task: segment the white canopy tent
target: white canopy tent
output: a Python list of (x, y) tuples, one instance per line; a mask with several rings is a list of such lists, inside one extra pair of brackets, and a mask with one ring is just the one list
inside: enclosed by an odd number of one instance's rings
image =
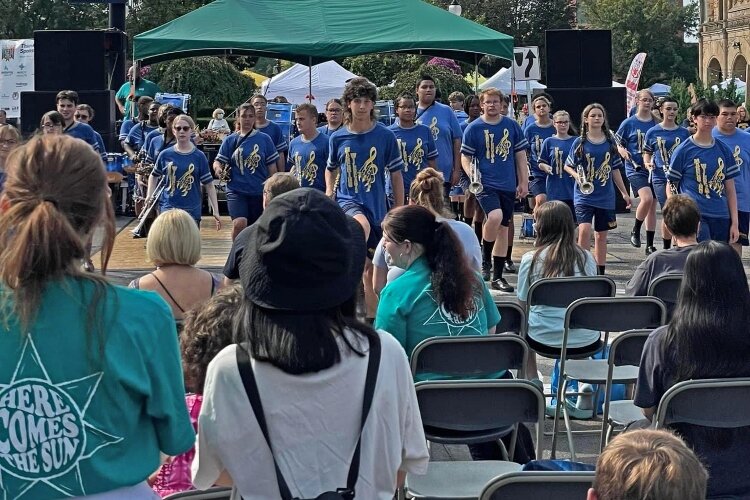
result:
[[(482, 89), (493, 87), (498, 89), (507, 95), (511, 93), (511, 72), (510, 68), (503, 68), (494, 75), (478, 86)], [(538, 89), (546, 89), (545, 85), (536, 80), (530, 80), (528, 81), (531, 91)], [(515, 82), (516, 92), (525, 94), (527, 81), (517, 81)]]
[[(358, 77), (333, 61), (329, 61), (310, 67), (301, 64), (297, 64), (262, 83), (261, 90), (269, 99), (279, 95), (284, 96), (290, 103), (299, 104), (311, 102), (317, 106), (322, 113), (322, 108), (331, 98), (341, 98), (347, 80)], [(312, 100), (307, 100), (311, 88)]]

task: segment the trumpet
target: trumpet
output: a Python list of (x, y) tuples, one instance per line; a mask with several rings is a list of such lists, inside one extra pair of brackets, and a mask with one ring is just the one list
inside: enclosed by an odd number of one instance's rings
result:
[(587, 195), (591, 194), (594, 190), (594, 184), (587, 179), (583, 166), (579, 165), (576, 170), (579, 181), (579, 189), (583, 195)]
[(483, 192), (483, 186), (481, 182), (481, 173), (478, 168), (478, 163), (476, 157), (472, 161), (470, 180), (470, 183), (468, 187), (468, 191), (472, 194), (476, 195)]
[(138, 223), (135, 228), (131, 230), (134, 238), (142, 238), (146, 236), (145, 229), (146, 222), (151, 213), (156, 207), (167, 184), (167, 176), (162, 176), (152, 196), (145, 201), (144, 206), (138, 218)]
[(223, 166), (222, 170), (219, 176), (220, 185), (223, 186), (227, 186), (231, 179), (231, 165), (228, 164)]

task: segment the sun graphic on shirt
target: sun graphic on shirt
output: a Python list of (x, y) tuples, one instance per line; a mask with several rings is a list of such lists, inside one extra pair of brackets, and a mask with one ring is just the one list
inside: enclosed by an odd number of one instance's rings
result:
[(436, 306), (435, 310), (424, 323), (423, 325), (445, 325), (450, 336), (469, 335), (482, 335), (486, 333), (481, 330), (480, 312), (484, 309), (482, 302), (475, 297), (473, 311), (467, 319), (463, 320), (447, 310), (442, 303), (438, 301), (433, 290), (431, 288), (424, 291), (430, 297)]
[(52, 489), (61, 496), (86, 496), (79, 467), (80, 462), (90, 458), (102, 448), (122, 440), (95, 427), (85, 419), (87, 410), (104, 373), (100, 372), (78, 379), (56, 383), (51, 381), (30, 335), (26, 339), (20, 358), (9, 383), (0, 385), (0, 488), (4, 493), (3, 500), (11, 500), (35, 497), (30, 491), (40, 483)]

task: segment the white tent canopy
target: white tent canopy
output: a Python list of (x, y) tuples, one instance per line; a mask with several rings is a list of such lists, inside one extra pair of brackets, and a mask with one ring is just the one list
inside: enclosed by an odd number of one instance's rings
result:
[(312, 103), (322, 112), (322, 108), (331, 98), (341, 98), (347, 80), (357, 76), (339, 65), (334, 61), (329, 61), (313, 66), (311, 72), (309, 66), (297, 64), (262, 83), (261, 90), (269, 99), (279, 95), (285, 96), (290, 103), (297, 104), (308, 102), (309, 87), (311, 78)]
[[(505, 94), (511, 94), (511, 72), (510, 68), (503, 68), (494, 75), (478, 86), (482, 89), (493, 87), (498, 89)], [(536, 89), (544, 89), (547, 87), (536, 80), (530, 80), (528, 82), (532, 91)], [(525, 92), (527, 81), (515, 81), (516, 92), (522, 93)]]

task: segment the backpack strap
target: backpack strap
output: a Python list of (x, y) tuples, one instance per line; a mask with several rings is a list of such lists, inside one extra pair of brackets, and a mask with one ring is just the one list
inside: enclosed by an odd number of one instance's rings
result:
[[(336, 489), (346, 499), (354, 499), (355, 487), (359, 472), (361, 439), (362, 431), (372, 403), (381, 356), (381, 347), (379, 337), (368, 337), (370, 347), (363, 399), (361, 420), (358, 439), (348, 473), (346, 489)], [(278, 485), (282, 500), (294, 500), (284, 479), (274, 455), (260, 398), (250, 359), (249, 353), (244, 345), (238, 344), (236, 350), (236, 356), (239, 372), (248, 398), (258, 423), (272, 456)]]

